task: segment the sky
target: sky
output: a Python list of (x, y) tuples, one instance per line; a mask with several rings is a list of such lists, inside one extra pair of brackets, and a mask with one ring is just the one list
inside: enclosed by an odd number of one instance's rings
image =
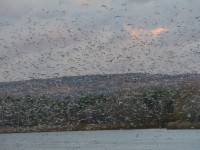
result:
[(166, 74), (200, 73), (200, 0), (99, 0), (56, 0), (52, 1), (46, 0), (0, 0), (0, 82), (9, 81), (25, 80), (41, 78), (48, 78), (66, 76), (93, 74), (137, 73)]

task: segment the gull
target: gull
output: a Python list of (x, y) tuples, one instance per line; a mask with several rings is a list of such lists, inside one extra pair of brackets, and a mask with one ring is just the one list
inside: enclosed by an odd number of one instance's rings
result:
[(100, 6), (106, 8), (104, 9), (112, 10), (114, 8), (109, 8), (105, 5), (102, 5)]

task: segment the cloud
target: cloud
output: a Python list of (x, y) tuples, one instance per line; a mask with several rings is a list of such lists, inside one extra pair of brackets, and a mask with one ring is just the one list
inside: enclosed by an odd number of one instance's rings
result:
[(150, 34), (151, 33), (155, 36), (157, 36), (162, 33), (165, 32), (169, 31), (168, 30), (168, 29), (161, 27), (157, 27), (157, 28), (150, 30)]
[(126, 25), (124, 25), (124, 28), (126, 32), (130, 34), (130, 36), (134, 38), (139, 39), (145, 36), (151, 36), (156, 37), (160, 34), (168, 31), (169, 30), (163, 27), (158, 27), (151, 29), (138, 28), (134, 28), (130, 26)]

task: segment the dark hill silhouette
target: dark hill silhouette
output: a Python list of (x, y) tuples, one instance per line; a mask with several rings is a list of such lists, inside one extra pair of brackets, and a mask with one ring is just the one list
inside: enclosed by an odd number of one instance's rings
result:
[(44, 96), (56, 98), (63, 98), (67, 96), (73, 97), (77, 97), (90, 94), (110, 94), (117, 91), (124, 90), (129, 90), (133, 88), (148, 86), (159, 84), (167, 85), (168, 84), (175, 84), (175, 83), (187, 80), (200, 80), (200, 75), (196, 74), (192, 74), (170, 75), (155, 74), (137, 73), (130, 73), (128, 74), (116, 74), (94, 75), (72, 76), (59, 77), (57, 78), (39, 79), (35, 79), (23, 81), (5, 82), (0, 82), (0, 96), (7, 96), (9, 95), (19, 97), (23, 96), (28, 95), (35, 97)]

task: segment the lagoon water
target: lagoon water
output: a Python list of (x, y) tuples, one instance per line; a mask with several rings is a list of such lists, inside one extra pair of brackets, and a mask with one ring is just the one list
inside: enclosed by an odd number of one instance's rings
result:
[(200, 130), (177, 130), (155, 129), (143, 129), (141, 130), (121, 130), (99, 131), (72, 131), (58, 132), (28, 133), (6, 134), (0, 134), (0, 150), (200, 150)]

